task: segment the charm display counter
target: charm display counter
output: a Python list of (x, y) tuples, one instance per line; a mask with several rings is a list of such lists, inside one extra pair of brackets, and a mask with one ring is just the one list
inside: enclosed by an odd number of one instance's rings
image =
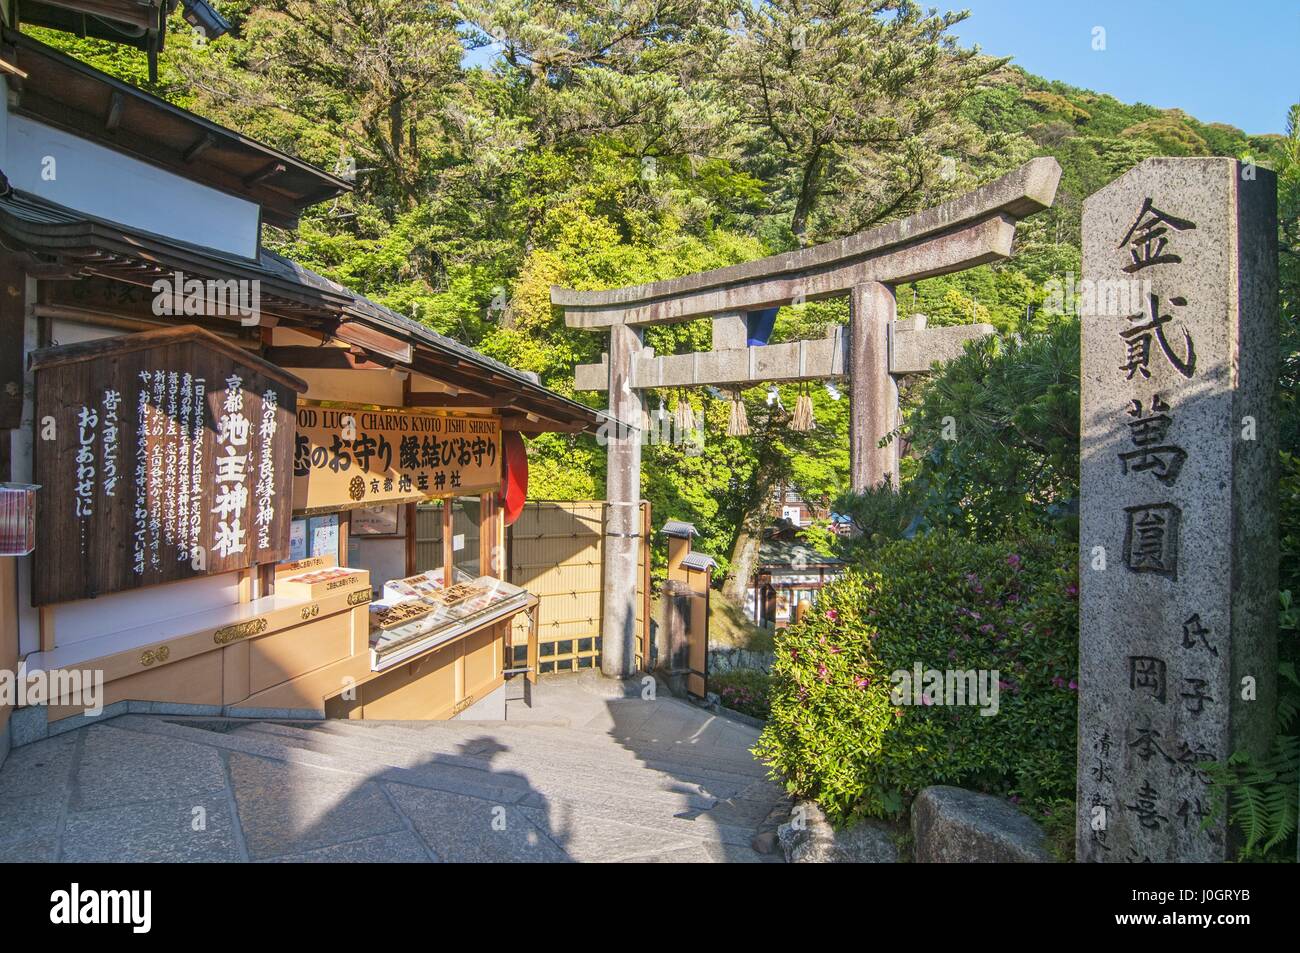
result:
[(372, 669), (382, 671), (424, 652), (532, 607), (537, 600), (525, 590), (489, 576), (471, 577), (456, 569), (452, 586), (444, 586), (441, 569), (386, 583), (383, 600), (372, 604), (370, 610), (370, 645)]

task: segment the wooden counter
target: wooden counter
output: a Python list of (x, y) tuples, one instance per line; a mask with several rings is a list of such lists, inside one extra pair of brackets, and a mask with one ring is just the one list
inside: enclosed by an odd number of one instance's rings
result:
[[(536, 597), (524, 592), (524, 600), (503, 603), (502, 611), (430, 640), (429, 644), (403, 644), (401, 657), (377, 671), (370, 640), (371, 583), (365, 570), (332, 570), (332, 563), (306, 562), (281, 567), (274, 596), (186, 615), (32, 654), (25, 660), (29, 674), (75, 669), (103, 671), (103, 705), (125, 700), (199, 706), (229, 713), (292, 715), (314, 710), (332, 718), (449, 719), (503, 684), (505, 669), (510, 667), (509, 638), (514, 618), (521, 612), (530, 613), (529, 680), (536, 680)], [(51, 722), (84, 712), (68, 697), (51, 700), (49, 715)], [(322, 569), (329, 571), (300, 582), (303, 573)]]
[(446, 633), (433, 633), (426, 639), (403, 644), (396, 661), (381, 662), (371, 650), (372, 671), (356, 682), (354, 692), (343, 691), (325, 702), (326, 717), (361, 719), (418, 719), (437, 720), (453, 717), (504, 684), (504, 669), (509, 668), (510, 634), (515, 617), (522, 612), (530, 613), (529, 655), (531, 662), (527, 679), (535, 682), (537, 645), (536, 610), (538, 599), (527, 592), (523, 601), (504, 603), (500, 612), (487, 615), (483, 620)]
[[(352, 569), (325, 595), (314, 597), (311, 591), (288, 586), (274, 595), (169, 618), (32, 653), (24, 659), (29, 676), (74, 670), (103, 672), (103, 705), (127, 700), (196, 705), (261, 707), (270, 689), (292, 684), (306, 674), (354, 656), (368, 662), (367, 619), (371, 590), (368, 572)], [(66, 704), (68, 697), (50, 698), (50, 721), (82, 713), (82, 706)], [(326, 694), (280, 693), (302, 704), (266, 706), (320, 709)]]

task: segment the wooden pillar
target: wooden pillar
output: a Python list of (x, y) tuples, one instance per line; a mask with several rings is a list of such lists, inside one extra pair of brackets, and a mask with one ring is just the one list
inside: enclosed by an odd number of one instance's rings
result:
[(637, 563), (642, 536), (639, 506), (641, 449), (644, 402), (641, 392), (631, 387), (631, 376), (634, 359), (641, 348), (641, 329), (626, 325), (615, 325), (611, 328), (609, 354), (609, 416), (613, 419), (604, 430), (607, 444), (606, 505), (605, 518), (601, 669), (606, 676), (623, 678), (633, 674), (635, 659)]
[(405, 508), (405, 575), (410, 576), (417, 572), (417, 526), (418, 522), (417, 503), (404, 504)]
[(453, 509), (454, 497), (444, 497), (441, 501), (442, 510), (441, 514), (443, 570), (444, 585), (450, 587), (453, 583), (453, 561), (454, 555), (453, 544), (454, 526)]
[(896, 303), (893, 288), (880, 282), (867, 282), (853, 287), (850, 299), (850, 344), (849, 365), (851, 398), (850, 441), (850, 476), (852, 492), (859, 493), (885, 482), (897, 489), (898, 481), (899, 447), (897, 439), (884, 448), (878, 446), (882, 437), (898, 426), (898, 388), (889, 371), (889, 332), (896, 315)]

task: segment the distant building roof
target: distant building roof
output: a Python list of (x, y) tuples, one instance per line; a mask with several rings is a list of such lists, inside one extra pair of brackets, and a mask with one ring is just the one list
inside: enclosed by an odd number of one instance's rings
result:
[(679, 565), (689, 570), (705, 572), (711, 570), (716, 567), (717, 563), (713, 558), (703, 553), (696, 552), (692, 552), (684, 556)]
[(692, 524), (687, 522), (674, 520), (667, 520), (660, 532), (664, 535), (681, 538), (689, 538), (699, 533)]
[(805, 543), (779, 540), (765, 540), (760, 544), (759, 568), (796, 568), (843, 567), (844, 561), (835, 557), (819, 553)]

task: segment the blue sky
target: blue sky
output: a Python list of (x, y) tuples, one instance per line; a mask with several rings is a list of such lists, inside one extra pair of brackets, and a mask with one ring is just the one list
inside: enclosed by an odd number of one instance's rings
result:
[[(1109, 94), (1126, 103), (1141, 102), (1161, 108), (1179, 107), (1202, 122), (1225, 122), (1252, 133), (1284, 132), (1288, 106), (1300, 100), (1300, 0), (1088, 0), (1079, 3), (1062, 0), (921, 0), (925, 6), (970, 11), (971, 16), (953, 30), (965, 47), (978, 43), (986, 54), (1013, 56), (1013, 62), (1036, 75)], [(1105, 50), (1093, 50), (1093, 28), (1104, 28)]]

